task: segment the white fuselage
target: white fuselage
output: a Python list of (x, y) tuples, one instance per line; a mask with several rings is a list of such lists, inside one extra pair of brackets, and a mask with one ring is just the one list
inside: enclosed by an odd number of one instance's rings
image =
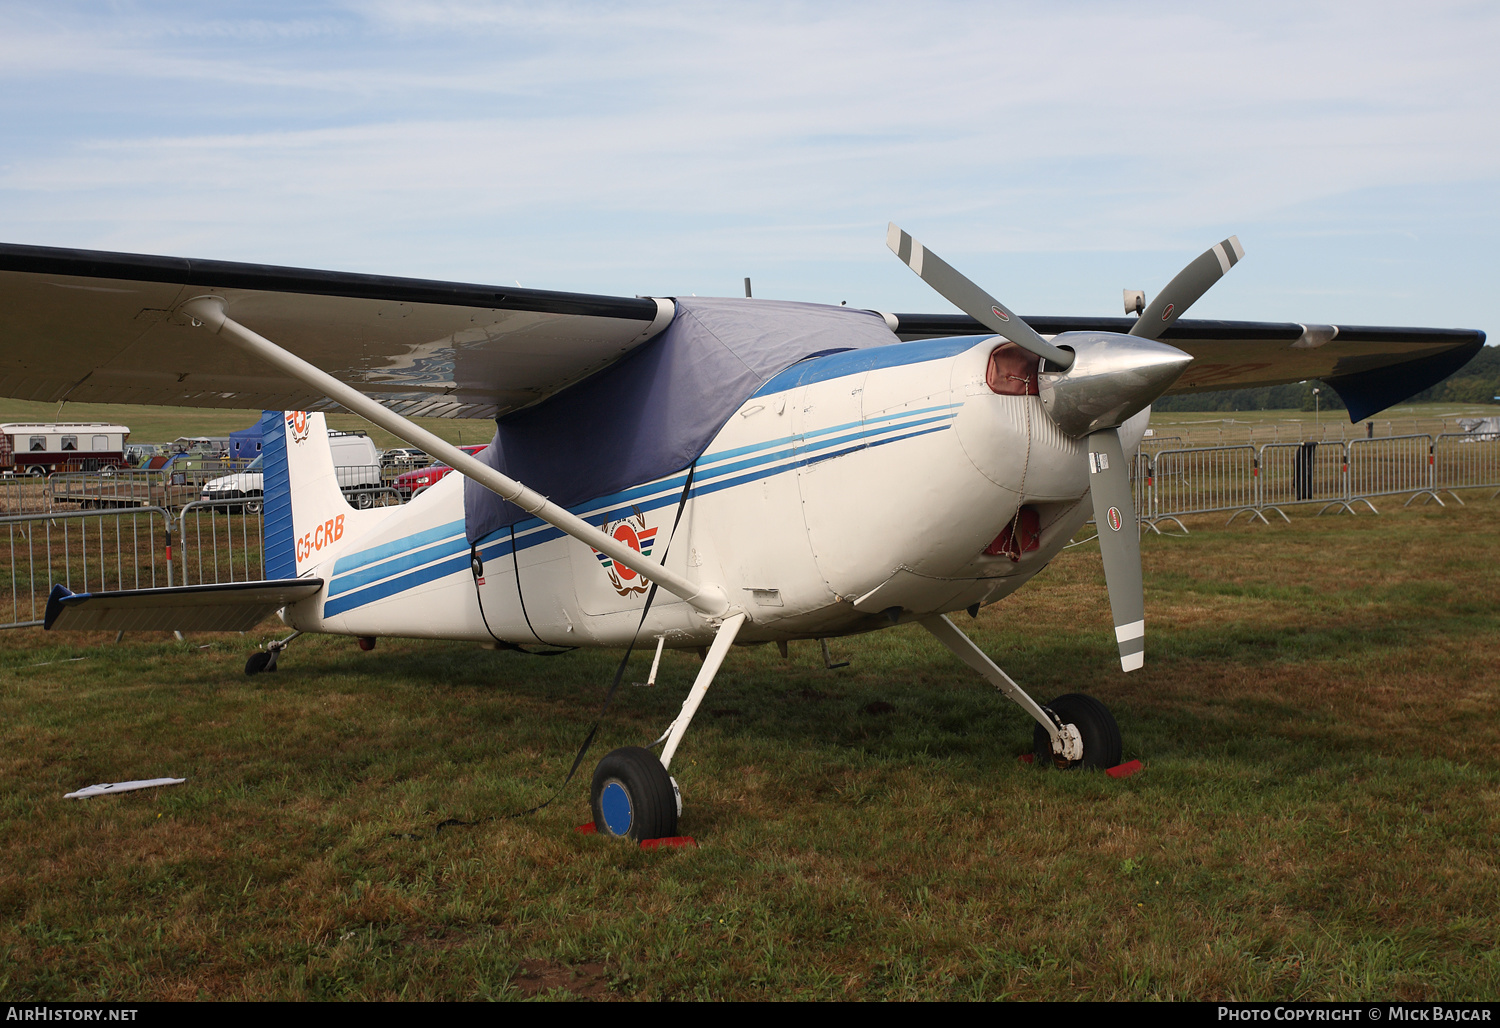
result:
[[(696, 582), (715, 584), (749, 616), (739, 642), (836, 636), (995, 601), (1016, 590), (1045, 566), (1091, 515), (1083, 441), (1061, 433), (1035, 396), (995, 395), (985, 383), (987, 361), (999, 340), (970, 338), (901, 344), (817, 358), (788, 369), (738, 408), (694, 465), (690, 497), (681, 505), (686, 471), (572, 507), (574, 512)], [(337, 540), (299, 552), (297, 573), (325, 578), (324, 592), (285, 610), (283, 619), (298, 629), (364, 636), (412, 636), (570, 645), (623, 645), (636, 635), (665, 638), (669, 646), (706, 646), (716, 626), (675, 596), (659, 591), (642, 627), (645, 587), (640, 577), (545, 523), (528, 520), (478, 541), (481, 572), (475, 575), (465, 531), (462, 476), (452, 474), (402, 508), (343, 512)], [(1016, 558), (983, 554), (1024, 503), (1039, 512), (1040, 545)], [(1139, 444), (1149, 410), (1128, 421), (1120, 432), (1127, 452)]]

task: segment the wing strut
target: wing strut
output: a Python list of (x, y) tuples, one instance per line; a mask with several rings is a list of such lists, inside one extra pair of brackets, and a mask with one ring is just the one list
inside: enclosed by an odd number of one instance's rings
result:
[(698, 584), (665, 568), (521, 483), (510, 478), (378, 403), (364, 394), (226, 316), (220, 297), (204, 296), (187, 301), (181, 308), (196, 324), (229, 339), (243, 349), (319, 391), (342, 406), (430, 454), (530, 514), (589, 545), (684, 600), (709, 617), (721, 617), (730, 612), (724, 592), (716, 586)]

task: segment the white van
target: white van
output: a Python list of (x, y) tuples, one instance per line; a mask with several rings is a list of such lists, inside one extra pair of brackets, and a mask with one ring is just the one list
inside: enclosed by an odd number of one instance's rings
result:
[[(329, 432), (329, 443), (339, 485), (351, 504), (362, 509), (374, 506), (376, 494), (371, 491), (381, 486), (380, 455), (372, 440), (362, 432)], [(247, 513), (260, 513), (263, 508), (263, 489), (262, 456), (258, 456), (241, 472), (211, 480), (204, 485), (201, 500), (208, 501), (244, 500), (233, 505), (229, 509), (242, 509)]]

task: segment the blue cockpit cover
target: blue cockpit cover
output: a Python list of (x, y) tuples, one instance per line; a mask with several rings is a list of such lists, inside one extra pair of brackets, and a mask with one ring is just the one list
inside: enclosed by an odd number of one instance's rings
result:
[[(820, 353), (887, 345), (899, 341), (879, 314), (842, 307), (737, 298), (678, 298), (673, 321), (663, 332), (601, 371), (538, 404), (499, 419), (493, 444), (476, 456), (483, 462), (567, 507), (680, 471), (700, 456), (733, 412), (772, 377), (801, 360)], [(465, 481), (466, 534), (471, 543), (529, 516), (473, 481)]]

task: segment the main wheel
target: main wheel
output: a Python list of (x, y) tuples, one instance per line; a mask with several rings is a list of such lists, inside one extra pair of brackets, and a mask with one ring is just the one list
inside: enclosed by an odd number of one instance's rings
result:
[(1054, 757), (1049, 733), (1038, 723), (1034, 729), (1034, 757), (1037, 767), (1056, 767), (1067, 770), (1078, 768), (1108, 768), (1120, 764), (1122, 754), (1122, 740), (1118, 725), (1107, 707), (1095, 698), (1083, 693), (1070, 693), (1056, 698), (1046, 705), (1065, 724), (1074, 724), (1081, 734), (1083, 746), (1083, 757), (1077, 761), (1061, 763)]
[(624, 747), (610, 752), (598, 764), (592, 781), (591, 804), (596, 831), (600, 834), (637, 841), (676, 836), (678, 814), (675, 790), (671, 778), (654, 753), (639, 747)]

